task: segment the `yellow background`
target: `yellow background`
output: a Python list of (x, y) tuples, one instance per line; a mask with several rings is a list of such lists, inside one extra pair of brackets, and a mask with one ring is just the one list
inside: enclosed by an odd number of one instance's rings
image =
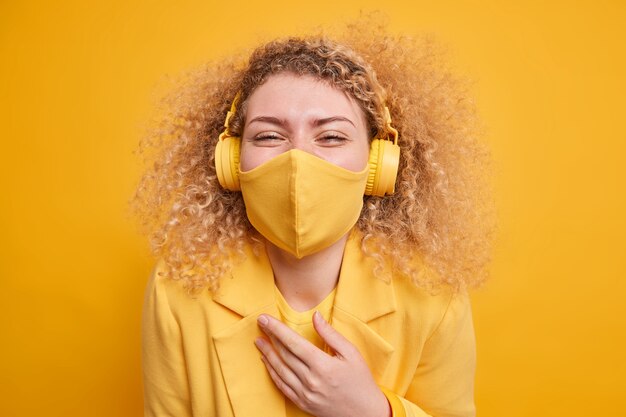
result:
[(103, 2), (0, 2), (0, 115), (1, 129), (0, 174), (2, 197), (0, 208), (0, 416), (132, 416), (141, 414), (140, 317), (144, 286), (152, 264), (146, 245), (124, 212), (141, 167), (132, 153), (153, 103), (153, 91), (162, 78), (249, 44), (258, 38), (295, 32), (315, 24), (324, 25), (356, 17), (359, 9), (383, 8), (395, 32), (432, 32), (449, 47), (458, 69), (476, 79), (475, 94), (497, 165), (496, 188), (501, 223), (492, 280), (473, 296), (478, 348), (476, 403), (481, 417), (617, 415), (623, 413), (626, 327), (624, 154), (625, 150), (625, 2), (613, 1), (502, 2), (498, 1), (349, 1), (276, 2), (154, 1), (131, 2), (115, 0)]

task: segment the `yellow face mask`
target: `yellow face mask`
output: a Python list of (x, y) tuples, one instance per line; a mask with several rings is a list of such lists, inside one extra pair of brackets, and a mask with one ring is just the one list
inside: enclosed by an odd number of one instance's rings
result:
[(360, 172), (350, 171), (303, 151), (295, 149), (283, 153), (251, 170), (239, 173), (239, 178), (248, 218), (257, 231), (275, 245), (299, 258), (312, 254), (335, 243), (355, 225), (359, 217), (363, 203), (363, 197), (369, 170), (368, 165)]

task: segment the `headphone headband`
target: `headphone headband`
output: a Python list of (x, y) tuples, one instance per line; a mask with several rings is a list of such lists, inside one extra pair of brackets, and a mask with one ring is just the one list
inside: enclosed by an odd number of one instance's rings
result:
[(384, 120), (386, 129), (390, 132), (393, 137), (393, 141), (394, 145), (397, 145), (398, 137), (399, 136), (398, 132), (395, 128), (391, 126), (391, 119), (390, 112), (387, 106), (384, 106)]
[(238, 91), (233, 100), (231, 104), (231, 107), (227, 114), (224, 124), (225, 129), (220, 134), (218, 140), (221, 141), (228, 137), (233, 137), (230, 132), (230, 122), (231, 118), (235, 115), (236, 109), (241, 96), (241, 91)]

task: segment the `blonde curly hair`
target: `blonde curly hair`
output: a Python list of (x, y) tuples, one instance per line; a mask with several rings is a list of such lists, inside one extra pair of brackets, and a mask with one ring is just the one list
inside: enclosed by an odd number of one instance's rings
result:
[(248, 57), (243, 53), (210, 63), (181, 77), (161, 103), (160, 110), (138, 148), (150, 165), (138, 185), (130, 206), (141, 221), (142, 230), (150, 236), (152, 251), (168, 265), (168, 275), (183, 282), (190, 294), (206, 288), (214, 293), (219, 287), (219, 279), (245, 256), (245, 248), (249, 245), (256, 251), (262, 250), (262, 239), (248, 221), (242, 195), (220, 188), (214, 165), (214, 153), (218, 135), (224, 128), (225, 116), (236, 93), (240, 92), (239, 108), (230, 122), (230, 132), (240, 136), (245, 120), (247, 98), (271, 76), (283, 72), (314, 76), (347, 93), (357, 101), (365, 114), (372, 137), (385, 128), (383, 110), (385, 105), (389, 108), (395, 128), (399, 131), (400, 163), (395, 194), (385, 197), (365, 196), (363, 209), (357, 224), (363, 253), (377, 260), (377, 276), (384, 276), (390, 268), (408, 277), (415, 284), (434, 292), (443, 287), (458, 289), (478, 286), (488, 275), (494, 220), (489, 181), (489, 155), (485, 146), (477, 139), (483, 134), (466, 81), (452, 74), (445, 63), (441, 48), (430, 36), (406, 37), (389, 34), (384, 26), (366, 22), (348, 25), (344, 33), (331, 39), (322, 34), (276, 40), (259, 47)]

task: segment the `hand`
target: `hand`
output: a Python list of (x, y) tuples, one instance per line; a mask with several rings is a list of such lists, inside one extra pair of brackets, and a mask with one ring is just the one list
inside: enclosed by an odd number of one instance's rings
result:
[(332, 356), (322, 351), (274, 317), (262, 314), (257, 321), (268, 339), (259, 338), (254, 342), (262, 353), (262, 359), (274, 383), (281, 392), (302, 410), (319, 417), (387, 417), (391, 415), (390, 407), (386, 398), (375, 382), (366, 363), (357, 348), (327, 323), (319, 313), (313, 314), (313, 325), (318, 334), (334, 352)]

